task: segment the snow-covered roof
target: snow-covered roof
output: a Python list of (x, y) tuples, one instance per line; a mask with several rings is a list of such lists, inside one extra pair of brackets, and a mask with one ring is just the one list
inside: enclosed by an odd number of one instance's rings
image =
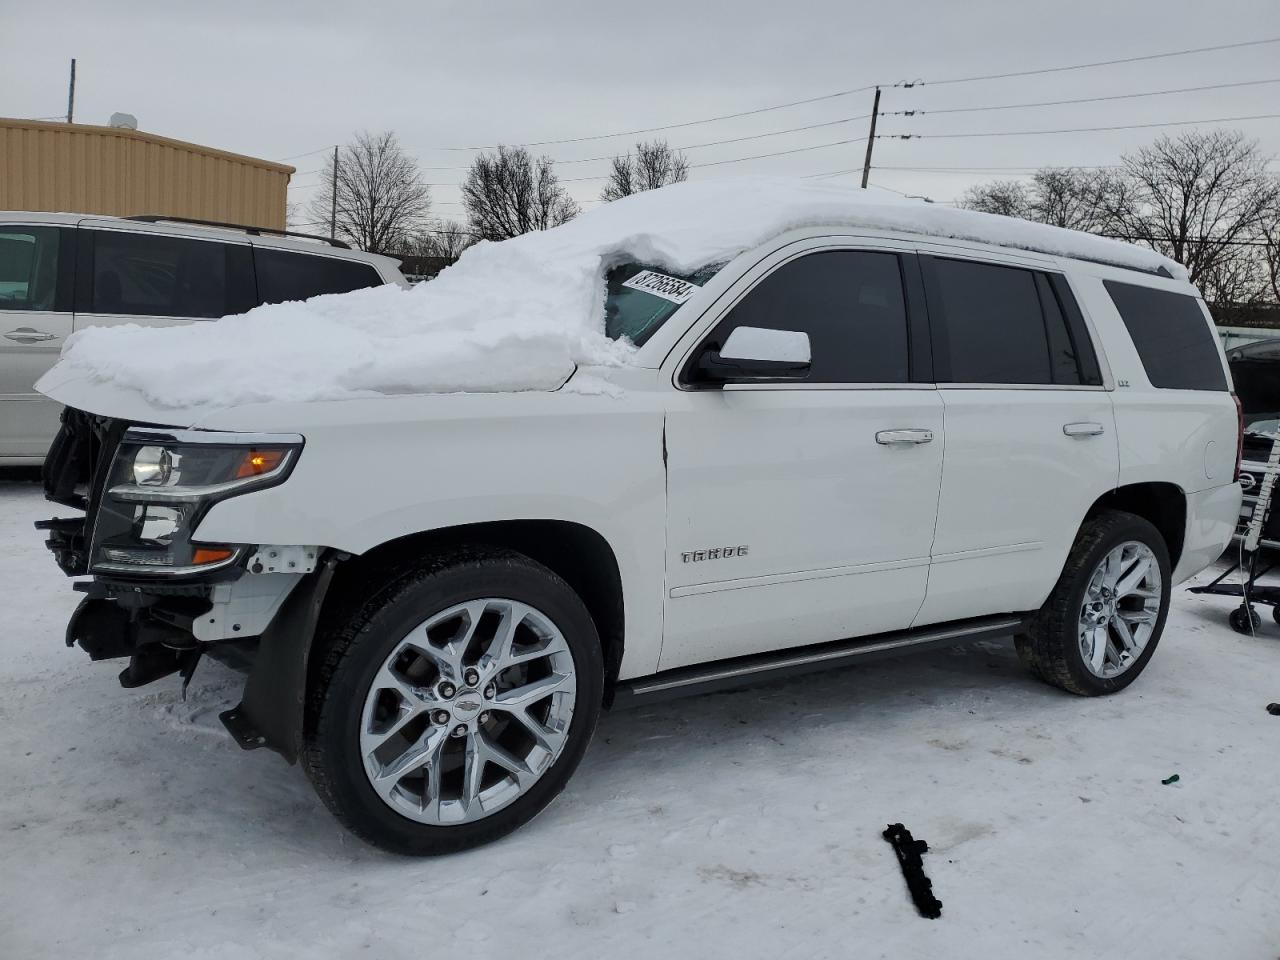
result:
[(747, 177), (684, 183), (605, 204), (563, 226), (498, 243), (478, 243), (435, 279), (410, 289), (386, 286), (262, 307), (213, 322), (158, 328), (129, 325), (88, 328), (69, 338), (59, 365), (42, 383), (78, 376), (136, 391), (157, 407), (175, 408), (279, 400), (335, 399), (393, 393), (480, 392), (556, 389), (579, 364), (626, 364), (635, 349), (604, 336), (604, 270), (627, 259), (685, 273), (734, 256), (792, 228), (827, 227), (884, 230), (989, 243), (1186, 277), (1183, 267), (1149, 250), (1108, 239), (1021, 220), (961, 210), (816, 181)]

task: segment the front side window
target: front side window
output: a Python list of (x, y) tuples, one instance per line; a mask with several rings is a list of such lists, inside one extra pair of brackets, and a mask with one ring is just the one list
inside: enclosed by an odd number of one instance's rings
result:
[(613, 268), (606, 274), (605, 333), (614, 340), (626, 339), (637, 346), (642, 346), (698, 288), (705, 285), (722, 267), (723, 263), (708, 266), (690, 274), (675, 273), (655, 266), (630, 263)]
[(1199, 300), (1191, 296), (1141, 285), (1105, 280), (1104, 285), (1118, 311), (1135, 346), (1151, 385), (1158, 388), (1224, 391), (1228, 388), (1219, 356), (1217, 340), (1209, 325)]
[(739, 301), (708, 338), (708, 346), (719, 348), (734, 329), (740, 326), (807, 333), (810, 341), (811, 368), (807, 383), (904, 383), (909, 381), (909, 347), (906, 308), (899, 256), (889, 253), (858, 251), (829, 251), (806, 255), (788, 262), (764, 278)]
[(255, 246), (254, 253), (259, 299), (264, 304), (306, 300), (322, 294), (344, 293), (358, 289), (380, 285), (383, 281), (371, 264), (332, 257), (310, 255)]
[(249, 281), (244, 265), (246, 246), (171, 236), (95, 230), (93, 246), (93, 278), (89, 309), (92, 313), (210, 319), (244, 311), (252, 304), (245, 302), (244, 288)]
[(62, 303), (59, 294), (59, 258), (62, 233), (57, 227), (3, 226), (0, 230), (0, 310), (48, 311), (69, 309), (68, 305)]

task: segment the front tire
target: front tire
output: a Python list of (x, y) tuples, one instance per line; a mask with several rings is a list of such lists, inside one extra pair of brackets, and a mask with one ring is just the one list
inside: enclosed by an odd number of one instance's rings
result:
[(1025, 632), (1014, 639), (1019, 656), (1034, 675), (1045, 682), (1078, 695), (1095, 696), (1118, 692), (1136, 679), (1155, 653), (1167, 615), (1172, 584), (1168, 549), (1160, 532), (1147, 520), (1125, 512), (1107, 511), (1084, 523), (1054, 589)]
[(559, 576), (525, 556), (509, 551), (486, 549), (437, 558), (385, 584), (323, 643), (324, 659), (309, 695), (307, 733), (302, 753), (303, 766), (321, 798), (342, 823), (365, 840), (391, 852), (421, 856), (454, 852), (498, 839), (533, 818), (563, 789), (585, 752), (600, 711), (603, 682), (602, 653), (594, 623), (580, 598)]

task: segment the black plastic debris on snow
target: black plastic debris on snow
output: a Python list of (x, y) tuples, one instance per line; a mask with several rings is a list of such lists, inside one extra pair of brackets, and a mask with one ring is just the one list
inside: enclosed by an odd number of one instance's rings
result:
[(900, 823), (888, 825), (882, 835), (894, 848), (914, 904), (922, 917), (935, 919), (941, 916), (942, 904), (932, 893), (932, 881), (924, 874), (922, 856), (929, 849), (926, 841), (914, 839), (909, 831)]

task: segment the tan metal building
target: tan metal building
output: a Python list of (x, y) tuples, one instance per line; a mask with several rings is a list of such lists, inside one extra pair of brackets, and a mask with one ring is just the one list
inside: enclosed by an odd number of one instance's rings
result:
[(295, 167), (124, 128), (0, 118), (0, 210), (68, 212), (122, 216), (153, 214), (227, 222), (283, 230), (286, 224), (286, 190)]

